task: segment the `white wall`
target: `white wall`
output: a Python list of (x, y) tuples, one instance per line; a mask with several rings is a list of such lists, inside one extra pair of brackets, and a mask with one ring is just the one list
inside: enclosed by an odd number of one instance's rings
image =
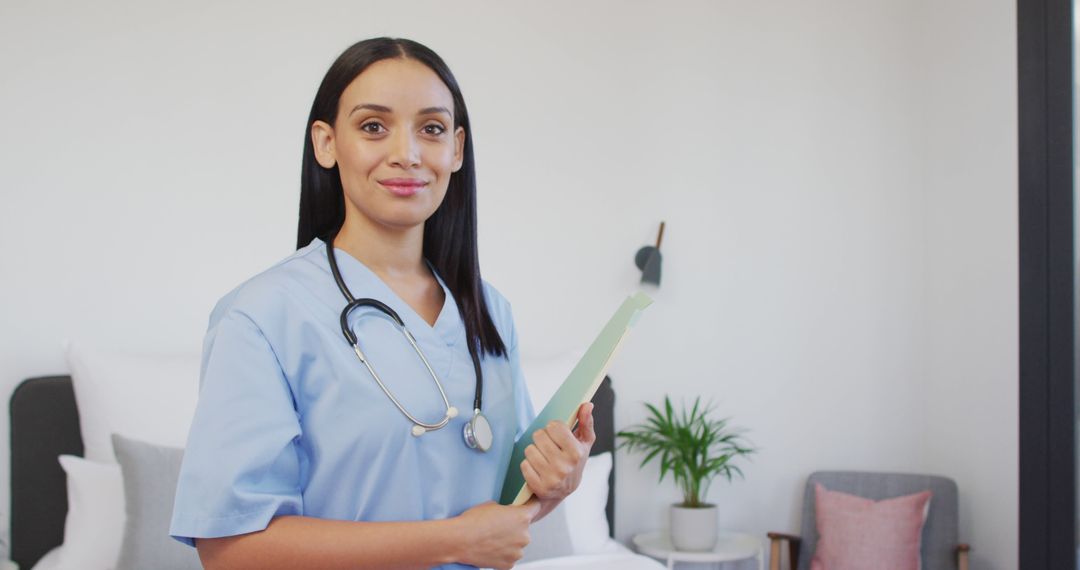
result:
[(926, 370), (924, 445), (928, 469), (954, 477), (961, 490), (961, 537), (973, 542), (972, 563), (974, 568), (1013, 568), (1018, 564), (1018, 304), (1016, 2), (967, 0), (946, 3), (927, 1), (922, 6), (921, 32), (924, 64), (919, 82), (924, 91), (924, 137), (922, 145), (926, 201), (926, 321), (924, 343)]
[[(985, 569), (1015, 567), (1015, 67), (1012, 5), (980, 5), (981, 17), (911, 2), (605, 2), (323, 3), (318, 14), (296, 6), (253, 3), (42, 2), (0, 5), (0, 189), (0, 259), (4, 260), (0, 300), (0, 395), (28, 376), (64, 372), (60, 339), (93, 337), (103, 344), (141, 349), (197, 348), (212, 303), (236, 283), (290, 252), (294, 244), (300, 151), (307, 111), (326, 66), (352, 41), (374, 35), (398, 35), (426, 42), (449, 62), (463, 87), (473, 121), (480, 181), (481, 247), (485, 277), (511, 299), (525, 351), (548, 355), (586, 343), (639, 277), (631, 259), (666, 219), (663, 286), (614, 366), (620, 428), (643, 418), (643, 401), (703, 395), (750, 432), (762, 452), (745, 467), (747, 480), (712, 487), (724, 526), (748, 531), (797, 530), (803, 478), (817, 468), (936, 471), (959, 479), (964, 539), (973, 543)], [(638, 457), (619, 455), (617, 538), (664, 524), (666, 505), (678, 498), (673, 484), (655, 487), (657, 468), (636, 469)], [(975, 386), (981, 391), (959, 428), (942, 399)], [(978, 192), (985, 215), (962, 200)], [(961, 129), (948, 128), (955, 111), (961, 111)]]

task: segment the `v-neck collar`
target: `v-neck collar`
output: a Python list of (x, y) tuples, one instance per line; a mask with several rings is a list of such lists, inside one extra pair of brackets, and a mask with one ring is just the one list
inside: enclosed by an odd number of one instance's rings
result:
[[(335, 257), (343, 279), (355, 298), (373, 297), (392, 307), (400, 316), (409, 330), (438, 337), (449, 346), (453, 346), (458, 336), (460, 316), (455, 299), (450, 290), (432, 263), (423, 258), (444, 291), (444, 302), (434, 324), (430, 324), (421, 316), (369, 267), (343, 249), (334, 247)], [(319, 238), (314, 238), (322, 244), (322, 254), (328, 272), (330, 271), (325, 249), (331, 246)]]

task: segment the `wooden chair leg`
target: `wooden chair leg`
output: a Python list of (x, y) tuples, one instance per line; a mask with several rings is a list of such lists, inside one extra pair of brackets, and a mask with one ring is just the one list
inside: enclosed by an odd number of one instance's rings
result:
[(969, 558), (970, 546), (967, 544), (959, 544), (957, 547), (957, 564), (958, 570), (969, 570)]
[(769, 566), (770, 570), (780, 570), (781, 541), (778, 539), (771, 539), (770, 556), (769, 560), (770, 560)]
[(787, 542), (791, 570), (796, 570), (798, 566), (799, 548), (802, 540), (798, 536), (780, 533), (771, 532), (767, 534), (771, 542), (770, 551), (770, 570), (780, 570), (780, 561), (782, 549), (782, 543)]

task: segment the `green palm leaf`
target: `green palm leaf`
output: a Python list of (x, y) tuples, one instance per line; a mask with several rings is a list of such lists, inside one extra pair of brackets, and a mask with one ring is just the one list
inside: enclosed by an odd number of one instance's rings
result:
[(621, 440), (617, 448), (646, 454), (640, 468), (658, 458), (661, 483), (669, 472), (684, 496), (684, 506), (697, 506), (701, 504), (713, 479), (719, 475), (731, 482), (733, 474), (744, 476), (741, 468), (732, 463), (736, 458), (750, 456), (757, 451), (743, 438), (744, 430), (729, 427), (729, 418), (713, 419), (709, 415), (715, 410), (712, 403), (701, 406), (700, 397), (696, 397), (690, 410), (684, 405), (676, 412), (669, 397), (665, 395), (663, 409), (648, 403), (644, 404), (649, 412), (644, 422), (616, 434)]

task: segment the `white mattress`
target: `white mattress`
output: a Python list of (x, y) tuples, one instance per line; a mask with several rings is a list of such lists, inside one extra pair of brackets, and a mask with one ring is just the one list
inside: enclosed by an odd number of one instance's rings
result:
[[(515, 569), (525, 570), (568, 569), (625, 570), (659, 570), (667, 568), (662, 564), (652, 558), (635, 554), (624, 546), (619, 544), (619, 551), (605, 554), (581, 555), (559, 557), (533, 561), (528, 563), (516, 565)], [(58, 546), (47, 553), (31, 570), (58, 570), (59, 553), (62, 547)]]
[(666, 570), (666, 566), (652, 558), (634, 553), (622, 544), (611, 541), (618, 546), (618, 551), (609, 553), (586, 555), (577, 555), (551, 558), (515, 565), (514, 569), (527, 570), (568, 569), (613, 570)]
[(535, 561), (515, 566), (514, 569), (527, 570), (570, 569), (617, 570), (665, 570), (665, 566), (652, 558), (631, 553), (616, 553), (613, 554), (579, 555), (553, 558)]

